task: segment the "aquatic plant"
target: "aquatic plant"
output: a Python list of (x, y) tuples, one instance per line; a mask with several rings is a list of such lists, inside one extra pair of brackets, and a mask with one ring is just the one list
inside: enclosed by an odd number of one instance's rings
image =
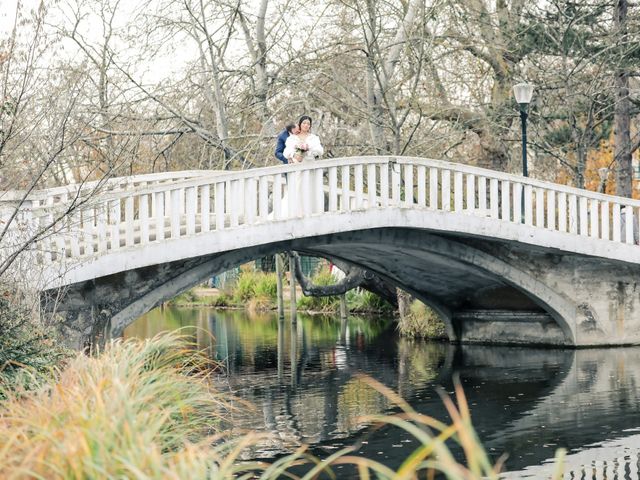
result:
[[(297, 303), (298, 309), (316, 312), (334, 312), (339, 310), (339, 296), (307, 296), (303, 295), (298, 298)], [(314, 285), (323, 286), (332, 285), (336, 283), (336, 279), (332, 274), (327, 267), (323, 267), (316, 272), (312, 277), (311, 280)]]
[[(346, 294), (346, 301), (350, 312), (392, 312), (395, 308), (378, 295), (360, 288), (350, 290)], [(303, 296), (299, 298), (297, 303), (298, 309), (316, 312), (336, 312), (340, 309), (339, 296), (328, 296), (324, 297), (308, 296)], [(336, 280), (328, 268), (322, 267), (312, 278), (312, 284), (320, 286), (325, 286), (335, 284)]]
[(213, 297), (209, 300), (209, 306), (216, 307), (228, 307), (233, 305), (233, 297), (229, 294), (223, 291), (221, 291), (217, 296)]
[(264, 273), (258, 275), (255, 287), (255, 297), (264, 297), (270, 300), (275, 300), (277, 296), (277, 281), (275, 273)]
[(196, 304), (202, 302), (202, 298), (198, 296), (196, 292), (192, 290), (186, 290), (178, 295), (167, 302), (168, 305), (191, 305)]
[(445, 326), (438, 314), (426, 305), (418, 300), (414, 300), (411, 304), (408, 314), (400, 318), (398, 325), (398, 331), (403, 336), (411, 338), (443, 339), (447, 338)]
[(275, 274), (243, 270), (240, 274), (233, 290), (233, 300), (236, 304), (245, 305), (253, 300), (254, 306), (258, 305), (265, 306), (274, 303), (277, 293), (277, 283)]
[(396, 308), (377, 294), (361, 288), (358, 288), (347, 292), (346, 298), (348, 306), (350, 312), (366, 312), (389, 313), (395, 312)]

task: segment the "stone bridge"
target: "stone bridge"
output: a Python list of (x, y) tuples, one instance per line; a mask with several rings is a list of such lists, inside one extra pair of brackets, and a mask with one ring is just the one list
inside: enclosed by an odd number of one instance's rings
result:
[[(0, 192), (0, 214), (12, 230), (1, 250), (3, 257), (14, 253), (25, 236), (37, 234), (39, 240), (19, 256), (31, 286), (43, 292), (45, 309), (55, 308), (68, 343), (81, 346), (109, 324), (116, 335), (141, 314), (211, 276), (258, 257), (288, 250), (347, 261), (372, 271), (393, 284), (407, 290), (436, 310), (444, 319), (451, 342), (542, 344), (560, 346), (640, 344), (640, 248), (638, 241), (640, 202), (454, 163), (409, 157), (353, 157), (232, 172), (197, 171), (135, 176), (35, 192)], [(16, 207), (19, 214), (9, 222)]]

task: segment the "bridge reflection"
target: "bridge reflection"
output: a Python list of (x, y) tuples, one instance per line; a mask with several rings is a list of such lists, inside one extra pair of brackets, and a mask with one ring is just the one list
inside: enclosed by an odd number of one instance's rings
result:
[(560, 446), (569, 449), (566, 478), (637, 478), (640, 437), (631, 428), (640, 427), (640, 349), (545, 350), (509, 347), (455, 346), (411, 341), (393, 338), (390, 322), (354, 319), (345, 324), (335, 319), (299, 317), (298, 323), (280, 322), (271, 314), (248, 317), (245, 312), (222, 313), (213, 311), (170, 309), (152, 312), (126, 330), (125, 335), (149, 336), (161, 329), (190, 325), (201, 327), (196, 334), (198, 343), (226, 365), (226, 376), (219, 382), (255, 405), (255, 411), (238, 413), (233, 420), (243, 427), (274, 433), (251, 454), (269, 458), (303, 443), (312, 444), (314, 452), (320, 455), (363, 439), (360, 453), (396, 466), (413, 447), (412, 438), (388, 428), (372, 433), (358, 420), (360, 416), (391, 411), (390, 402), (353, 375), (358, 372), (366, 373), (399, 392), (419, 411), (441, 419), (448, 419), (436, 389), (453, 390), (452, 376), (458, 373), (465, 390), (477, 432), (494, 460), (507, 453), (506, 468), (520, 472), (504, 478), (547, 478), (550, 474), (549, 466), (530, 467), (546, 463)]

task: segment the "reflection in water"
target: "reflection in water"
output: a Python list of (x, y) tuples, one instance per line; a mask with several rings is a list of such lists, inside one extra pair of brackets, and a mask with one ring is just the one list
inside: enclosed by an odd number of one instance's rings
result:
[[(546, 350), (506, 347), (454, 346), (398, 339), (390, 321), (352, 318), (342, 323), (339, 319), (298, 315), (296, 323), (280, 321), (272, 314), (249, 316), (244, 312), (166, 308), (152, 311), (125, 330), (125, 336), (149, 337), (162, 330), (191, 326), (198, 327), (194, 334), (198, 345), (226, 365), (226, 376), (219, 383), (255, 405), (256, 410), (233, 419), (242, 427), (273, 432), (271, 438), (252, 453), (263, 458), (287, 451), (302, 443), (309, 443), (320, 456), (361, 439), (368, 430), (358, 417), (392, 411), (388, 401), (354, 375), (364, 372), (399, 392), (416, 410), (446, 421), (448, 417), (437, 392), (439, 387), (451, 393), (453, 373), (459, 375), (470, 405), (476, 430), (494, 460), (507, 453), (506, 468), (514, 472), (504, 478), (544, 478), (551, 474), (547, 463), (559, 446), (569, 449), (566, 478), (615, 478), (638, 479), (638, 456), (640, 452), (640, 349)], [(415, 446), (413, 439), (396, 430), (382, 429), (366, 435), (360, 453), (396, 467)]]
[[(634, 429), (629, 432), (630, 436), (587, 447), (579, 452), (567, 455), (563, 462), (564, 470), (564, 479), (605, 480), (616, 480), (629, 479), (638, 480), (640, 468), (640, 434), (637, 434), (638, 429)], [(509, 472), (500, 476), (503, 480), (522, 479), (533, 479), (550, 478), (555, 468), (550, 461), (543, 464), (527, 467), (522, 470)]]

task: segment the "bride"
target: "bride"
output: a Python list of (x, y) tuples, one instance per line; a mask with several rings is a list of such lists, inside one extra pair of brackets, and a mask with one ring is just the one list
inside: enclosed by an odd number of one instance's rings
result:
[[(283, 154), (288, 160), (290, 164), (295, 164), (314, 160), (320, 157), (324, 152), (319, 137), (311, 132), (312, 120), (310, 116), (304, 115), (298, 120), (299, 134), (291, 135), (287, 138)], [(302, 189), (301, 171), (287, 173), (287, 181), (289, 192), (293, 194), (293, 198), (289, 198), (288, 192), (282, 198), (283, 213), (285, 217), (290, 209), (288, 204), (291, 200), (293, 208), (291, 211), (300, 215), (303, 211), (302, 207), (304, 199), (302, 197)]]
[(319, 137), (311, 132), (312, 120), (310, 116), (304, 115), (298, 120), (299, 133), (295, 135), (291, 135), (287, 138), (283, 154), (289, 161), (289, 163), (300, 163), (307, 160), (312, 160), (320, 156), (324, 153)]

